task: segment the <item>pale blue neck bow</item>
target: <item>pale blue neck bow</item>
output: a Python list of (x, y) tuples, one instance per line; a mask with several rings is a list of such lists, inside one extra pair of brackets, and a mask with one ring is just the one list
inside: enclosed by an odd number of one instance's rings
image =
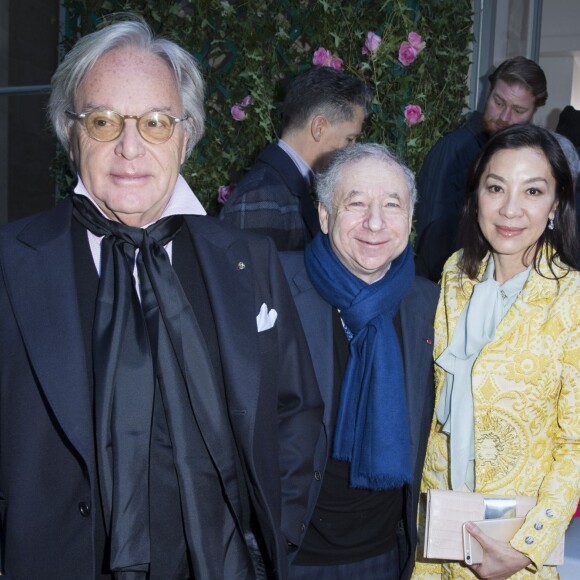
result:
[(494, 261), (491, 255), (481, 282), (475, 285), (472, 295), (461, 313), (453, 333), (452, 339), (449, 345), (436, 360), (436, 364), (446, 371), (444, 384), (436, 411), (437, 420), (443, 425), (443, 431), (449, 435), (450, 486), (455, 490), (460, 489), (465, 485), (471, 490), (475, 490), (475, 472), (474, 417), (472, 387), (472, 368), (483, 347), (494, 340), (497, 327), (522, 290), (529, 275), (531, 267), (519, 273), (501, 285), (494, 280)]

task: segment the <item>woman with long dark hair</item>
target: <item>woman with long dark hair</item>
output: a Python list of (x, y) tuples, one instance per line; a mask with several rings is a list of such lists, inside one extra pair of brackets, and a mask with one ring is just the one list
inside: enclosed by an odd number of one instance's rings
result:
[(436, 406), (423, 475), (422, 490), (445, 489), (511, 496), (521, 495), (537, 497), (537, 502), (509, 543), (491, 539), (474, 524), (468, 524), (469, 533), (483, 546), (483, 562), (468, 567), (465, 563), (417, 560), (414, 578), (558, 578), (556, 567), (543, 565), (563, 535), (578, 503), (580, 492), (580, 292), (579, 251), (575, 217), (573, 184), (566, 158), (551, 132), (532, 125), (519, 125), (502, 130), (490, 138), (471, 168), (460, 232), (462, 250), (451, 256), (444, 269), (435, 329)]

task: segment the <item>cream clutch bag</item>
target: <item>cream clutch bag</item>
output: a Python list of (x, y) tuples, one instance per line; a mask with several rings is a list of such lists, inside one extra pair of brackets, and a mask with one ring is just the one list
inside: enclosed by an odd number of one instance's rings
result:
[[(509, 541), (521, 525), (526, 514), (536, 503), (536, 497), (520, 496), (505, 497), (501, 496), (490, 496), (478, 493), (442, 490), (428, 490), (427, 497), (425, 534), (423, 554), (425, 558), (462, 561), (465, 559), (463, 533), (463, 523), (473, 521), (479, 524), (481, 520), (499, 520), (507, 518), (519, 518), (520, 524), (512, 534), (509, 527), (498, 525), (506, 531), (502, 537), (495, 538)], [(563, 537), (546, 564), (555, 565), (563, 562), (563, 551), (564, 541)], [(472, 548), (470, 555), (471, 563), (475, 563), (474, 558), (476, 554)], [(477, 542), (468, 534), (471, 542), (481, 548)]]

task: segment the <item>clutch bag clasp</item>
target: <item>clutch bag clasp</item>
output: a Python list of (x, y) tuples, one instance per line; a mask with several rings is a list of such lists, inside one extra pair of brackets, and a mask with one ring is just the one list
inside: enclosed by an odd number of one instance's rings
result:
[(517, 508), (516, 498), (493, 496), (484, 497), (484, 519), (489, 519), (512, 518), (516, 517), (516, 506)]

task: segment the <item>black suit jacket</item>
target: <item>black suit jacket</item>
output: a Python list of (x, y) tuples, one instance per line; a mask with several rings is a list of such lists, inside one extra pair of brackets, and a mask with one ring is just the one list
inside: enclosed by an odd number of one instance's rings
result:
[[(54, 578), (75, 580), (96, 577), (94, 544), (97, 483), (90, 388), (75, 280), (71, 227), (71, 204), (69, 199), (52, 210), (3, 227), (0, 232), (0, 513), (5, 515), (0, 530), (0, 554), (4, 559), (6, 578)], [(287, 542), (299, 544), (307, 521), (307, 496), (314, 479), (313, 451), (321, 431), (322, 405), (301, 326), (272, 242), (266, 238), (232, 229), (209, 217), (186, 217), (208, 291), (216, 326), (229, 414), (248, 477), (248, 488), (277, 577), (285, 578)], [(258, 333), (256, 317), (263, 303), (279, 312), (275, 327)], [(221, 442), (212, 440), (207, 447), (218, 446)]]
[[(405, 375), (405, 384), (410, 428), (414, 478), (413, 485), (406, 486), (405, 519), (409, 558), (404, 568), (402, 578), (410, 577), (414, 560), (414, 552), (417, 541), (416, 521), (422, 471), (430, 425), (432, 420), (434, 403), (433, 362), (432, 356), (434, 332), (434, 319), (439, 293), (438, 286), (425, 279), (416, 277), (410, 290), (401, 303), (398, 313), (401, 331), (401, 345)], [(282, 253), (281, 259), (306, 335), (321, 393), (325, 404), (324, 421), (327, 432), (332, 434), (334, 427), (332, 421), (335, 414), (333, 410), (333, 344), (332, 307), (322, 299), (311, 283), (306, 272), (302, 253)], [(309, 514), (314, 510), (318, 491), (318, 487), (311, 491)], [(329, 450), (319, 445), (318, 453)], [(317, 464), (327, 461), (325, 457), (317, 460)]]
[(320, 229), (318, 217), (310, 192), (310, 187), (288, 154), (276, 144), (270, 144), (260, 154), (255, 164), (244, 176), (231, 194), (220, 215), (221, 219), (241, 229), (249, 229), (267, 235), (273, 239), (279, 251), (289, 251), (302, 250)]

